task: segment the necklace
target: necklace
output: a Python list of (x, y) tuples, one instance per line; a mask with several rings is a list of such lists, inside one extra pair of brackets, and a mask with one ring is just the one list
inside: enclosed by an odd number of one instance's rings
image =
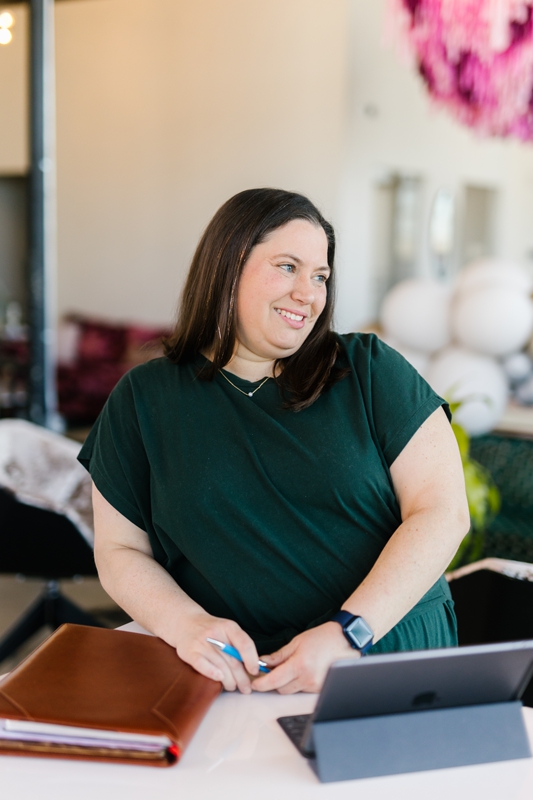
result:
[(224, 377), (227, 382), (240, 392), (245, 395), (251, 397), (270, 379), (268, 375), (254, 391), (246, 392), (237, 386), (227, 377), (223, 371), (219, 369), (220, 374)]

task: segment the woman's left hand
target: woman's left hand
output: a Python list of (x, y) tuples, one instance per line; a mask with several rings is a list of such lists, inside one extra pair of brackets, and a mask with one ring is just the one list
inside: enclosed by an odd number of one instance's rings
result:
[(297, 635), (285, 646), (271, 655), (260, 656), (272, 671), (253, 680), (252, 686), (253, 690), (263, 692), (276, 690), (281, 694), (289, 694), (303, 691), (316, 693), (320, 691), (329, 667), (334, 661), (345, 658), (358, 658), (361, 654), (349, 645), (338, 623), (328, 622)]

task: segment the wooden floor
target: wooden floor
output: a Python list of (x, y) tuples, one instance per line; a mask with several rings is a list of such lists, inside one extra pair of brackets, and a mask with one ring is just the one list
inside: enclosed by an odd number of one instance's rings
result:
[[(61, 590), (63, 594), (83, 609), (88, 611), (109, 627), (116, 627), (127, 622), (129, 618), (104, 591), (96, 577), (94, 578), (84, 578), (79, 581), (61, 581)], [(28, 608), (44, 589), (44, 582), (32, 579), (22, 580), (14, 576), (0, 575), (0, 638)], [(8, 672), (49, 635), (50, 629), (43, 629), (24, 645), (12, 656), (0, 663), (0, 674)]]

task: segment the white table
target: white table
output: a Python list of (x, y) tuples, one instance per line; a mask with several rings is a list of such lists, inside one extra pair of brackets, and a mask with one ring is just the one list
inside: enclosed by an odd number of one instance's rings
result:
[[(249, 696), (225, 693), (213, 705), (179, 764), (168, 769), (40, 759), (0, 757), (0, 797), (12, 800), (154, 800), (268, 800), (311, 800), (322, 798), (337, 800), (360, 798), (373, 800), (533, 800), (533, 759), (328, 784), (320, 784), (304, 758), (299, 754), (276, 722), (278, 716), (311, 712), (317, 696), (304, 694), (288, 696), (253, 694)], [(533, 747), (533, 709), (523, 709), (531, 743)], [(127, 629), (140, 630), (132, 623)]]

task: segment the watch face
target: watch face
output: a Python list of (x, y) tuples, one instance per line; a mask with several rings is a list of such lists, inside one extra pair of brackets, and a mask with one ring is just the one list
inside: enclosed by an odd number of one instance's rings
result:
[(362, 617), (356, 617), (353, 621), (346, 626), (345, 631), (353, 641), (357, 648), (362, 649), (373, 639), (373, 632), (372, 630)]

